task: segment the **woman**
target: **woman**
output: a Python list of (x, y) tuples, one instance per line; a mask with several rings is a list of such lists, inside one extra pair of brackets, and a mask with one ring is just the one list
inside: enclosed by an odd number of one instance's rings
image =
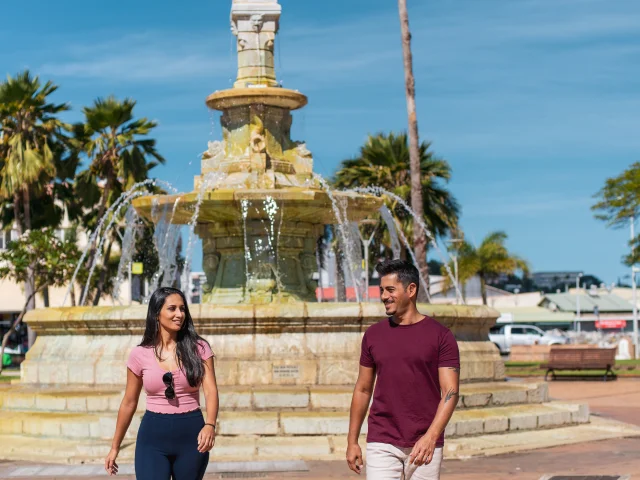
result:
[[(149, 302), (145, 331), (141, 344), (132, 350), (127, 363), (127, 381), (125, 394), (120, 407), (111, 450), (105, 460), (105, 468), (109, 475), (116, 475), (118, 470), (116, 461), (122, 441), (136, 411), (141, 390), (144, 385), (147, 396), (147, 410), (144, 415), (138, 432), (135, 455), (136, 480), (199, 480), (203, 478), (215, 439), (215, 427), (218, 410), (218, 395), (211, 349), (208, 343), (197, 334), (183, 293), (178, 289), (162, 287), (154, 292)], [(202, 385), (206, 401), (206, 423), (200, 409), (199, 390)]]

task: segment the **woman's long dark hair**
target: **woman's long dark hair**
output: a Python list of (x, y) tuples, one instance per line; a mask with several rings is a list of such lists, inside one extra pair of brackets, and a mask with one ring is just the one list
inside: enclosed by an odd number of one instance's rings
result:
[(177, 337), (176, 355), (178, 367), (184, 372), (190, 386), (195, 387), (200, 385), (205, 374), (204, 365), (200, 353), (199, 341), (207, 342), (197, 334), (187, 303), (184, 293), (178, 289), (167, 287), (160, 287), (153, 293), (149, 301), (145, 330), (140, 347), (152, 347), (157, 358), (161, 361), (162, 346), (159, 340), (159, 316), (168, 296), (176, 294), (181, 296), (185, 307), (185, 318)]

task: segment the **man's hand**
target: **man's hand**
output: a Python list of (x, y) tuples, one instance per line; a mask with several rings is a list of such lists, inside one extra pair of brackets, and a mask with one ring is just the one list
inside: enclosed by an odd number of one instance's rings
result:
[(432, 460), (435, 449), (437, 439), (435, 438), (428, 432), (414, 445), (409, 457), (410, 463), (419, 466), (429, 464)]
[(362, 452), (360, 446), (356, 443), (354, 444), (350, 444), (347, 449), (346, 456), (347, 462), (350, 469), (359, 475), (361, 473), (363, 466)]

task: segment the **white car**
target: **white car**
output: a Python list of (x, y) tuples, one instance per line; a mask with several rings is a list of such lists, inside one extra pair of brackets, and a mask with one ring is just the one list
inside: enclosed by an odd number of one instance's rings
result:
[(567, 337), (552, 334), (532, 325), (509, 324), (494, 327), (489, 334), (489, 340), (493, 342), (498, 348), (501, 354), (509, 354), (512, 345), (561, 345), (569, 343), (569, 338)]

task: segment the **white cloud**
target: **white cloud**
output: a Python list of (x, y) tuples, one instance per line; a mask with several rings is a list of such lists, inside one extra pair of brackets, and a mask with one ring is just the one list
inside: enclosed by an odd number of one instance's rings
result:
[(65, 77), (122, 82), (165, 82), (182, 81), (186, 79), (218, 76), (231, 67), (229, 58), (209, 52), (211, 39), (204, 36), (200, 37), (191, 34), (148, 32), (125, 35), (120, 38), (86, 44), (73, 40), (59, 54), (62, 60), (44, 63), (38, 70), (44, 74)]

